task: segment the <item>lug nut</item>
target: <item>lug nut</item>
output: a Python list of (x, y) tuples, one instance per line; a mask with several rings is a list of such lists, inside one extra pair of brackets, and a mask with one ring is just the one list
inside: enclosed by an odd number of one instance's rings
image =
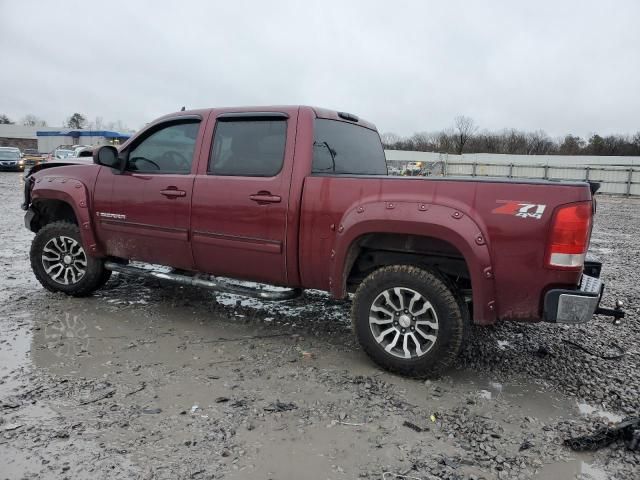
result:
[(401, 333), (405, 333), (405, 328), (402, 328), (401, 331)]

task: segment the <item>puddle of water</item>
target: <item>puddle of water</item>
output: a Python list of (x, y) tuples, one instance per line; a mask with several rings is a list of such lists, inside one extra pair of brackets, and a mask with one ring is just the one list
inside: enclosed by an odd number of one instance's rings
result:
[(545, 465), (534, 478), (536, 480), (547, 480), (551, 479), (558, 480), (570, 479), (583, 480), (610, 480), (609, 475), (603, 470), (594, 466), (587, 461), (582, 459), (575, 459), (565, 462), (559, 462)]
[(513, 409), (512, 413), (536, 417), (543, 421), (556, 417), (575, 417), (575, 408), (571, 401), (551, 391), (545, 386), (530, 382), (520, 381), (509, 383), (502, 383), (480, 376), (475, 371), (461, 370), (452, 373), (449, 378), (456, 387), (475, 391), (478, 397), (483, 400), (493, 401), (500, 400), (509, 404)]
[(595, 415), (603, 418), (613, 423), (617, 423), (622, 421), (624, 417), (620, 415), (604, 410), (598, 408), (583, 402), (578, 402), (577, 404), (578, 410), (581, 415)]
[[(385, 432), (384, 442), (396, 445), (428, 445), (430, 449), (446, 454), (453, 454), (456, 450), (446, 443), (436, 439), (428, 433), (423, 433), (421, 438), (417, 438), (414, 431), (395, 428), (396, 419), (391, 415), (377, 423), (360, 425), (324, 424), (307, 426), (302, 429), (290, 428), (284, 430), (277, 428), (277, 423), (271, 421), (255, 430), (238, 432), (238, 439), (246, 446), (248, 462), (230, 471), (224, 478), (248, 480), (261, 480), (268, 478), (287, 480), (312, 478), (325, 479), (357, 479), (365, 466), (376, 465), (392, 465), (397, 462), (397, 453), (395, 448), (372, 448), (370, 437), (377, 432)], [(377, 476), (368, 478), (383, 478)]]
[[(0, 398), (3, 398), (14, 393), (14, 389), (20, 385), (19, 376), (14, 374), (27, 362), (30, 350), (31, 342), (31, 336), (29, 332), (29, 322), (25, 322), (21, 326), (13, 328), (8, 332), (2, 332), (2, 337), (5, 341), (0, 346), (0, 377), (3, 381), (0, 384)], [(13, 315), (9, 322), (11, 322), (15, 319), (27, 320), (33, 316), (29, 313)]]

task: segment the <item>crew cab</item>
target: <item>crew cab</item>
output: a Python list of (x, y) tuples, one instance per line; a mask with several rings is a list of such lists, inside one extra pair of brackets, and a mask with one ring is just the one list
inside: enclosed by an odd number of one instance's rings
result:
[[(621, 316), (621, 310), (601, 309), (600, 263), (585, 262), (595, 209), (594, 186), (587, 183), (507, 179), (388, 176), (384, 152), (375, 126), (351, 114), (304, 106), (196, 109), (169, 114), (150, 123), (120, 147), (104, 146), (93, 150), (93, 164), (58, 163), (37, 165), (25, 179), (25, 225), (36, 234), (31, 247), (31, 266), (44, 288), (82, 297), (105, 285), (112, 271), (140, 275), (254, 296), (268, 300), (288, 300), (307, 288), (325, 290), (338, 299), (353, 294), (352, 319), (356, 336), (366, 353), (382, 367), (410, 376), (434, 376), (450, 365), (460, 350), (470, 324), (487, 325), (506, 320), (576, 323), (588, 321), (595, 312)], [(280, 286), (288, 289), (251, 288), (228, 278)], [(136, 262), (173, 267), (170, 273), (136, 266)]]

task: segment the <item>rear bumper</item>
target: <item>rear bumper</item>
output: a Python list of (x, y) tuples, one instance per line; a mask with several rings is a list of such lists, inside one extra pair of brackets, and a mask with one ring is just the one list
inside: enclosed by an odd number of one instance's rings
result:
[(600, 274), (601, 264), (596, 262), (586, 262), (585, 268), (579, 289), (552, 289), (547, 292), (544, 299), (544, 310), (543, 317), (545, 321), (557, 323), (576, 324), (584, 323), (590, 320), (598, 308), (604, 288), (604, 284), (599, 278)]

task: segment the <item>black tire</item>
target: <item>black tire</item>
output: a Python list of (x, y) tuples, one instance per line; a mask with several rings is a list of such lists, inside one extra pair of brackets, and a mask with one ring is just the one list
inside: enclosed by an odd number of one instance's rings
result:
[[(396, 265), (381, 268), (368, 275), (357, 289), (352, 308), (352, 321), (355, 334), (364, 351), (380, 366), (389, 371), (407, 376), (423, 378), (436, 377), (451, 366), (461, 349), (466, 335), (468, 319), (468, 313), (459, 298), (438, 275), (423, 269), (406, 265)], [(400, 334), (399, 330), (403, 325), (392, 315), (403, 315), (405, 324), (408, 320), (411, 325), (402, 331), (424, 342), (430, 342), (422, 352), (411, 352), (411, 358), (400, 358), (398, 354), (403, 353), (407, 347), (416, 349), (411, 336), (400, 352), (397, 344), (391, 350), (395, 355), (386, 350), (385, 346), (377, 341), (373, 329), (397, 329), (382, 338), (382, 342), (394, 343), (396, 332), (404, 342), (405, 333)], [(431, 307), (429, 311), (431, 316), (428, 320), (434, 324), (434, 329), (417, 325), (414, 320), (422, 324), (426, 322), (418, 316), (401, 314), (407, 310), (396, 311), (398, 306), (405, 306), (407, 292), (418, 293), (421, 297), (422, 306), (429, 302)], [(391, 323), (385, 323), (381, 328), (370, 324), (370, 316), (375, 303), (394, 314), (378, 314), (384, 323), (389, 318), (393, 319)], [(390, 304), (380, 297), (397, 287), (405, 298), (401, 300), (397, 294)], [(429, 338), (435, 337), (434, 341), (424, 340), (416, 330), (428, 329)], [(378, 331), (378, 337), (381, 338), (382, 332)], [(391, 341), (386, 340), (393, 336)]]
[(111, 277), (112, 271), (103, 268), (103, 272), (99, 281), (94, 291), (100, 289), (108, 282)]
[[(52, 292), (62, 292), (75, 297), (87, 296), (105, 284), (109, 279), (111, 272), (105, 269), (102, 260), (87, 255), (82, 244), (78, 226), (68, 222), (61, 221), (48, 224), (40, 229), (33, 240), (30, 251), (31, 267), (36, 277), (43, 287)], [(83, 275), (77, 277), (77, 281), (70, 280), (65, 273), (63, 280), (69, 281), (68, 285), (53, 278), (45, 269), (43, 257), (45, 247), (50, 241), (62, 237), (74, 240), (82, 250), (83, 257), (86, 262)]]

